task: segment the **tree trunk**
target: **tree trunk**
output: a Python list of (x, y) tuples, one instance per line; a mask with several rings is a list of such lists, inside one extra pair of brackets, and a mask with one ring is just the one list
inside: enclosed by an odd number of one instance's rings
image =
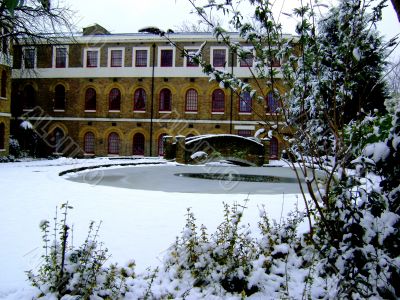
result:
[(399, 21), (400, 23), (400, 0), (391, 0), (393, 6), (397, 15)]

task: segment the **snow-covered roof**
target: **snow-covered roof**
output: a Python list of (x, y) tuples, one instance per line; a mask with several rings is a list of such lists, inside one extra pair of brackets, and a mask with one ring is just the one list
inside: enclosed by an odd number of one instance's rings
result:
[(247, 141), (253, 142), (257, 144), (262, 145), (262, 143), (256, 139), (252, 137), (245, 137), (237, 135), (231, 134), (206, 134), (204, 135), (200, 135), (188, 138), (186, 142), (186, 144), (190, 144), (197, 141), (204, 139), (207, 139), (217, 137), (231, 137), (241, 139), (243, 139)]

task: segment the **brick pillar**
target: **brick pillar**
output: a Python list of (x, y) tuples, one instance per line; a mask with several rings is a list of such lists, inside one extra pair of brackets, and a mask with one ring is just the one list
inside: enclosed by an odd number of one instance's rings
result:
[(264, 147), (264, 164), (269, 164), (270, 150), (270, 140), (268, 139), (261, 139), (261, 141)]
[(175, 137), (176, 141), (176, 162), (184, 164), (186, 164), (185, 153), (186, 152), (185, 141), (186, 137), (180, 135)]
[(174, 159), (176, 156), (176, 154), (174, 150), (173, 139), (173, 137), (171, 136), (164, 136), (163, 139), (164, 154), (164, 158), (168, 160)]

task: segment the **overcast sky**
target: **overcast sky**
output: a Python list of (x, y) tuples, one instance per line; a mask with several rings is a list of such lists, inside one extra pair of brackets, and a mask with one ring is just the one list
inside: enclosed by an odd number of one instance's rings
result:
[[(185, 22), (194, 22), (198, 18), (190, 13), (192, 8), (188, 0), (83, 0), (64, 0), (73, 10), (77, 11), (78, 29), (96, 23), (100, 24), (112, 33), (135, 33), (141, 28), (148, 26), (155, 26), (161, 29), (173, 29)], [(384, 12), (384, 20), (381, 25), (380, 31), (387, 37), (392, 37), (396, 34), (400, 33), (400, 23), (398, 22), (390, 1), (388, 1), (388, 6)], [(294, 33), (293, 29), (294, 23), (287, 16), (282, 16), (285, 31), (288, 33)], [(291, 12), (291, 7), (286, 7), (282, 10), (287, 13)], [(290, 0), (285, 3), (297, 4), (299, 1)]]

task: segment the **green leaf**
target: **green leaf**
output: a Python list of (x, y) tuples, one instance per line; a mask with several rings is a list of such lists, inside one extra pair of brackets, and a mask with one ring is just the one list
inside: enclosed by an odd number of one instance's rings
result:
[(50, 0), (40, 0), (41, 3), (43, 7), (46, 11), (49, 11), (50, 9)]
[(14, 15), (14, 11), (16, 7), (17, 8), (20, 2), (19, 0), (5, 0), (5, 5), (7, 9), (10, 13), (12, 15)]

